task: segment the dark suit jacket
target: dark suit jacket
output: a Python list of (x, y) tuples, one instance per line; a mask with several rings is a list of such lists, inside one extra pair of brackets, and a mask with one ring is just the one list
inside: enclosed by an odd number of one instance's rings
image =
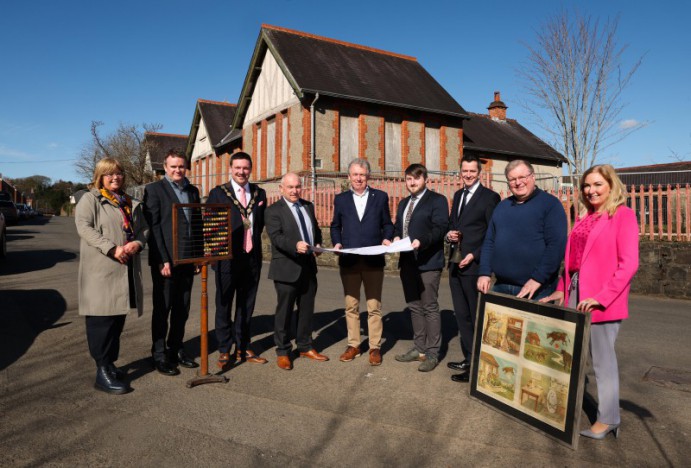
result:
[[(150, 227), (150, 233), (148, 241), (149, 251), (149, 265), (157, 266), (163, 263), (173, 263), (173, 221), (172, 210), (173, 204), (180, 202), (168, 180), (164, 178), (156, 182), (146, 185), (143, 202), (144, 212), (145, 217)], [(185, 216), (181, 212), (178, 218), (178, 241), (180, 250), (189, 254), (190, 238), (189, 239), (190, 226)], [(189, 183), (186, 188), (191, 203), (200, 203), (199, 189)]]
[[(340, 244), (345, 248), (368, 247), (366, 246), (380, 245), (384, 239), (392, 240), (393, 236), (393, 226), (390, 215), (388, 194), (380, 190), (369, 188), (369, 194), (362, 220), (359, 219), (351, 190), (336, 195), (334, 201), (334, 213), (330, 228), (332, 245)], [(386, 263), (383, 255), (363, 256), (368, 265), (383, 267)], [(350, 266), (357, 262), (359, 256), (344, 254), (339, 257), (339, 266)]]
[[(500, 200), (500, 196), (495, 192), (479, 184), (471, 199), (466, 203), (460, 220), (458, 214), (462, 190), (457, 191), (454, 195), (448, 230), (459, 230), (463, 236), (461, 242), (461, 253), (463, 257), (470, 253), (474, 256), (473, 262), (459, 271), (461, 275), (476, 275), (479, 267), (481, 247), (493, 212)], [(452, 243), (450, 251), (451, 256), (458, 244)], [(450, 269), (458, 266), (449, 264)]]
[[(316, 259), (313, 254), (297, 254), (295, 245), (302, 240), (299, 227), (290, 207), (282, 196), (278, 201), (272, 204), (266, 211), (266, 227), (272, 246), (272, 256), (268, 274), (268, 278), (276, 281), (292, 283), (297, 281), (305, 268), (316, 275), (317, 269)], [(322, 244), (322, 235), (315, 216), (314, 204), (300, 198), (300, 202), (305, 208), (312, 222), (314, 244)]]
[[(412, 214), (408, 229), (409, 236), (411, 241), (416, 239), (420, 241), (420, 246), (417, 251), (400, 253), (399, 267), (403, 261), (414, 260), (419, 270), (424, 271), (444, 269), (444, 238), (447, 231), (449, 219), (448, 203), (446, 197), (428, 189), (422, 198), (418, 200)], [(410, 196), (401, 201), (398, 206), (394, 233), (394, 237), (402, 237), (404, 218), (403, 214), (410, 201)]]
[[(231, 211), (231, 246), (233, 257), (243, 254), (244, 228), (242, 221), (242, 215), (231, 199), (237, 200), (232, 184), (229, 182), (221, 186), (218, 186), (211, 190), (206, 203), (210, 204), (215, 203), (228, 204)], [(253, 216), (253, 231), (252, 236), (253, 248), (250, 253), (260, 264), (262, 257), (262, 248), (261, 237), (264, 226), (264, 215), (266, 207), (266, 191), (254, 184), (250, 183), (250, 190), (252, 197), (257, 199), (252, 210)], [(213, 268), (228, 273), (230, 272), (230, 261), (219, 261)], [(225, 187), (231, 195), (232, 199), (228, 197), (223, 187)]]

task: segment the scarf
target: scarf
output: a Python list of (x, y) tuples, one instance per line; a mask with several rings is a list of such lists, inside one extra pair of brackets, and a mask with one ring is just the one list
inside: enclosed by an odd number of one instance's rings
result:
[(132, 206), (132, 199), (126, 194), (121, 195), (109, 191), (105, 189), (100, 189), (101, 194), (109, 203), (117, 208), (121, 211), (123, 218), (123, 230), (127, 237), (128, 242), (133, 241), (135, 238), (133, 227)]

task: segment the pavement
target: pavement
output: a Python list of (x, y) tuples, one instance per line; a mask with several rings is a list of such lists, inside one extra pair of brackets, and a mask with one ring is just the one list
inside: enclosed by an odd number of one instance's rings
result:
[[(430, 373), (417, 372), (415, 363), (399, 363), (392, 357), (411, 348), (412, 332), (398, 277), (386, 277), (383, 298), (385, 340), (383, 366), (370, 367), (365, 355), (347, 364), (337, 361), (346, 346), (342, 291), (337, 270), (320, 269), (314, 332), (316, 348), (332, 359), (326, 363), (296, 358), (294, 371), (286, 372), (276, 367), (272, 331), (275, 292), (264, 267), (253, 325), (253, 348), (270, 360), (266, 365), (242, 363), (224, 374), (230, 381), (187, 388), (186, 383), (197, 371), (183, 368), (181, 376), (169, 377), (154, 372), (150, 363), (150, 302), (142, 318), (128, 317), (123, 335), (119, 365), (127, 371), (134, 392), (119, 397), (93, 390), (95, 369), (87, 351), (83, 320), (77, 313), (78, 238), (71, 217), (39, 218), (8, 229), (8, 257), (0, 262), (0, 467), (8, 466), (283, 466), (435, 466), (689, 466), (691, 423), (691, 355), (688, 337), (691, 326), (691, 302), (657, 297), (631, 296), (631, 318), (623, 324), (617, 344), (621, 381), (622, 424), (620, 437), (597, 441), (581, 438), (575, 451), (470, 398), (468, 384), (453, 383), (445, 363), (461, 358), (448, 286), (444, 280), (440, 289), (443, 324), (443, 359), (439, 367)], [(196, 281), (185, 347), (199, 358), (200, 281)], [(580, 429), (587, 428), (592, 410), (580, 414)], [(593, 382), (586, 386), (586, 401), (596, 395)], [(212, 332), (210, 364), (214, 365), (217, 354)], [(150, 297), (151, 283), (147, 273), (144, 290)], [(209, 296), (213, 304), (214, 284), (209, 280)], [(213, 326), (213, 305), (209, 323)]]

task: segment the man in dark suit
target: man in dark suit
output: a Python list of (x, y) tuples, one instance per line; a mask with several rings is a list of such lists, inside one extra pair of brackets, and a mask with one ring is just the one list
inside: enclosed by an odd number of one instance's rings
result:
[(449, 362), (448, 367), (461, 373), (450, 376), (454, 382), (468, 382), (473, 343), (478, 294), (477, 283), (481, 248), (492, 214), (500, 199), (498, 194), (480, 184), (481, 162), (476, 156), (464, 156), (461, 161), (461, 176), (465, 187), (454, 194), (448, 232), (446, 237), (450, 245), (449, 282), (455, 314), (459, 330), (461, 349), (466, 359), (460, 362)]
[[(370, 165), (366, 159), (355, 159), (349, 164), (348, 171), (351, 189), (336, 196), (334, 200), (334, 213), (330, 228), (332, 242), (335, 249), (363, 247), (390, 243), (393, 233), (388, 196), (385, 192), (368, 187), (367, 183), (370, 173)], [(384, 255), (370, 256), (344, 254), (339, 257), (340, 274), (345, 296), (345, 312), (348, 335), (348, 345), (346, 350), (340, 357), (340, 361), (348, 362), (360, 355), (360, 313), (359, 306), (361, 285), (364, 285), (368, 314), (369, 358), (370, 365), (380, 365), (382, 361), (380, 349), (383, 330), (381, 306), (381, 300), (385, 262)]]
[[(251, 337), (250, 324), (254, 309), (262, 265), (262, 252), (261, 235), (264, 228), (264, 213), (266, 206), (266, 194), (264, 190), (249, 182), (252, 169), (252, 159), (246, 152), (236, 152), (230, 158), (231, 180), (227, 183), (216, 187), (210, 191), (207, 203), (212, 204), (216, 203), (227, 204), (231, 211), (231, 238), (232, 260), (219, 261), (215, 266), (216, 292), (216, 304), (215, 329), (219, 350), (218, 366), (223, 369), (237, 360), (264, 364), (268, 360), (255, 354), (249, 347)], [(231, 318), (231, 311), (234, 297), (236, 297), (234, 324)], [(235, 356), (231, 360), (230, 349), (235, 343)]]
[(320, 247), (322, 240), (321, 231), (316, 220), (313, 204), (300, 198), (302, 188), (299, 176), (294, 173), (288, 173), (283, 176), (280, 187), (282, 198), (266, 209), (266, 228), (272, 244), (272, 255), (268, 277), (274, 281), (277, 297), (274, 330), (278, 367), (285, 370), (292, 370), (290, 328), (294, 308), (297, 304), (297, 330), (295, 340), (300, 356), (319, 361), (325, 361), (329, 359), (315, 350), (312, 343), (312, 327), (315, 299), (317, 288), (317, 265), (312, 246)]
[[(165, 177), (158, 181), (145, 186), (144, 203), (144, 213), (150, 227), (149, 246), (149, 263), (151, 270), (153, 289), (152, 336), (152, 354), (156, 370), (165, 375), (179, 375), (178, 365), (190, 368), (197, 367), (196, 363), (185, 354), (183, 347), (183, 340), (186, 321), (189, 315), (191, 293), (195, 268), (193, 264), (173, 265), (173, 203), (200, 203), (199, 189), (190, 184), (186, 176), (187, 161), (184, 152), (171, 148), (164, 159)], [(189, 256), (192, 242), (192, 213), (188, 208), (178, 215), (178, 256)]]
[(399, 261), (400, 275), (407, 307), (410, 311), (414, 337), (414, 347), (404, 354), (395, 356), (396, 360), (402, 362), (422, 361), (417, 369), (422, 372), (428, 372), (434, 369), (438, 364), (441, 341), (441, 319), (438, 301), (438, 291), (441, 275), (444, 265), (444, 235), (449, 224), (447, 198), (426, 188), (427, 170), (422, 164), (412, 164), (405, 171), (406, 188), (411, 195), (399, 203), (394, 230), (395, 240), (406, 237), (410, 238), (413, 251), (401, 252)]

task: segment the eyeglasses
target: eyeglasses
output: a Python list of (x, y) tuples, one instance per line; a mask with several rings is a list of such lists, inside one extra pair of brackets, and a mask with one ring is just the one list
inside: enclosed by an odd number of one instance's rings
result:
[(115, 173), (111, 174), (105, 174), (104, 177), (113, 178), (123, 178), (124, 176), (124, 174), (122, 173)]
[(533, 177), (533, 173), (530, 173), (524, 176), (513, 178), (508, 178), (507, 180), (509, 184), (510, 185), (514, 185), (525, 184), (532, 175)]

